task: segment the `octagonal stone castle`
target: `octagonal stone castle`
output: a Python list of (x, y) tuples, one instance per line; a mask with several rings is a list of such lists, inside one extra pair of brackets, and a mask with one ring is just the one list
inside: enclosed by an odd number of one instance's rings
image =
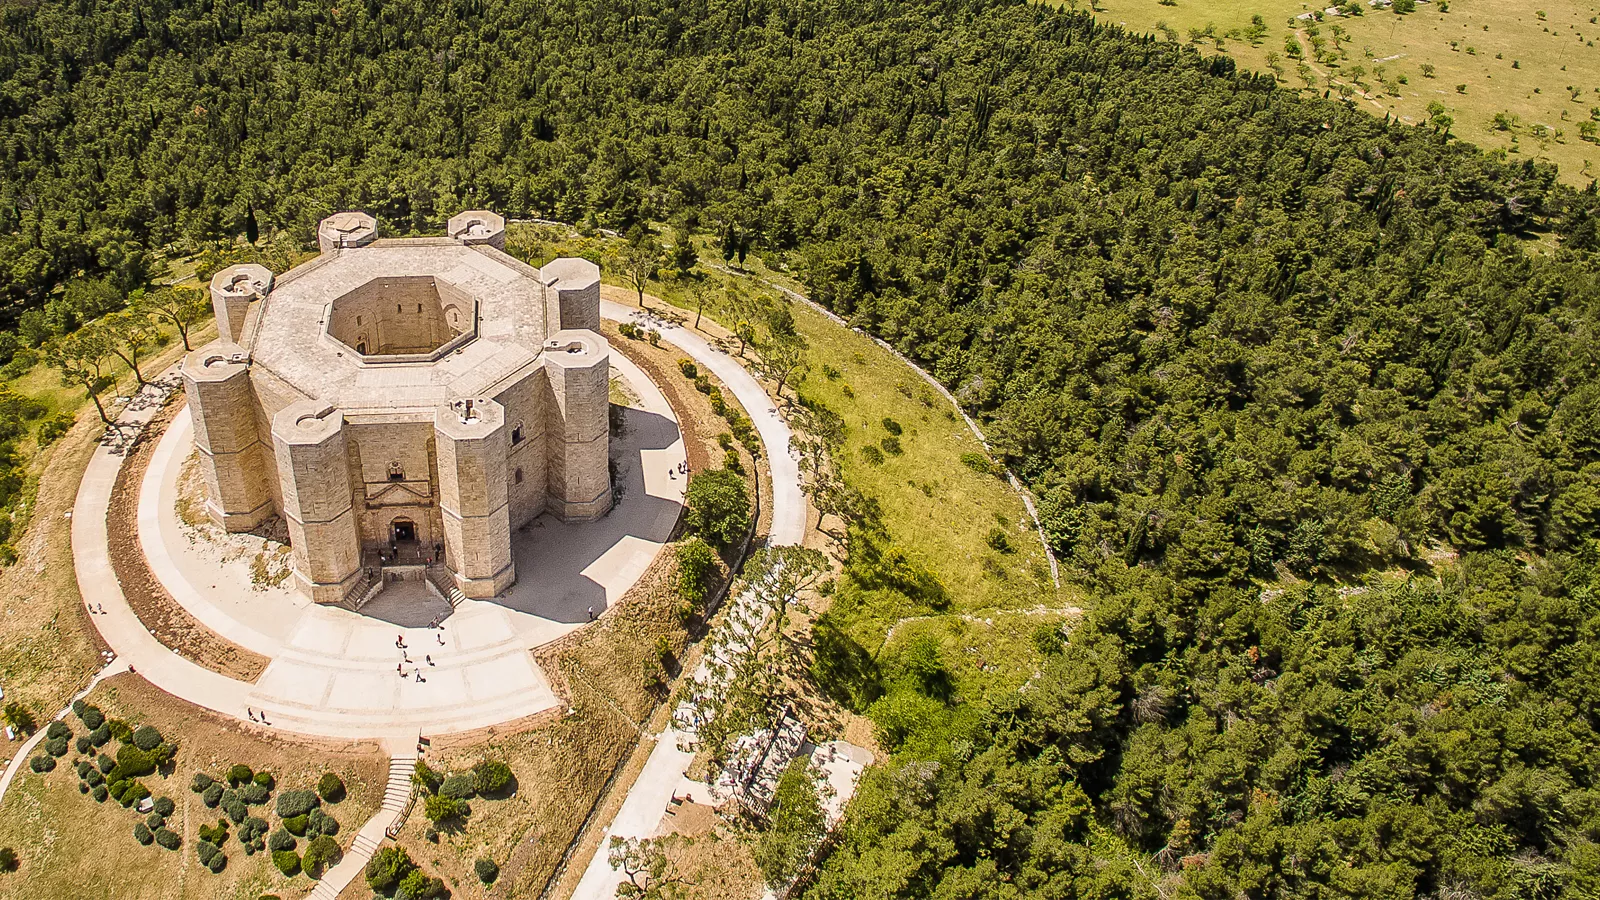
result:
[(252, 531), (278, 515), (288, 524), (294, 585), (318, 603), (341, 602), (370, 583), (384, 566), (442, 566), (467, 598), (494, 597), (515, 582), (512, 533), (546, 510), (566, 521), (595, 519), (609, 511), (609, 348), (599, 329), (599, 269), (584, 259), (558, 259), (538, 270), (504, 254), (504, 219), (488, 211), (468, 211), (451, 219), (444, 238), (379, 239), (375, 219), (359, 211), (335, 214), (317, 228), (321, 255), (279, 276), (258, 265), (239, 265), (218, 272), (209, 286), (220, 338), (188, 355), (182, 369), (212, 521), (229, 532)]

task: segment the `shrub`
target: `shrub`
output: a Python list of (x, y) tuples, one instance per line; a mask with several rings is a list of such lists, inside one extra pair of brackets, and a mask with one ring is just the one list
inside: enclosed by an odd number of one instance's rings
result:
[(89, 737), (92, 743), (96, 747), (102, 747), (110, 741), (111, 737), (111, 732), (108, 726), (104, 724), (90, 732)]
[[(325, 833), (332, 833), (324, 830), (326, 824), (330, 818), (318, 807), (306, 815), (305, 835), (313, 837)], [(338, 826), (334, 825), (335, 832)]]
[(88, 760), (80, 760), (76, 763), (75, 768), (79, 778), (87, 778), (90, 771), (96, 771)]
[(263, 805), (270, 799), (270, 791), (262, 785), (253, 782), (244, 785), (238, 791), (239, 799), (250, 805)]
[(882, 419), (882, 424), (885, 430), (891, 435), (898, 436), (903, 433), (903, 429), (901, 425), (891, 418), (886, 417)]
[(261, 771), (254, 774), (252, 779), (253, 784), (261, 787), (270, 792), (275, 786), (275, 780), (271, 773), (265, 771)]
[(150, 791), (141, 782), (130, 780), (125, 782), (126, 786), (120, 796), (120, 802), (123, 807), (127, 808), (150, 796)]
[(873, 466), (881, 465), (885, 460), (885, 456), (878, 446), (869, 444), (861, 448), (860, 454), (864, 461)]
[(90, 767), (87, 773), (84, 777), (85, 782), (92, 787), (103, 784), (104, 777), (97, 768)]
[(308, 818), (307, 814), (283, 819), (282, 822), (283, 827), (296, 836), (304, 836), (307, 830)]
[(986, 544), (995, 551), (1008, 554), (1014, 550), (1008, 535), (1004, 530), (998, 527), (989, 529), (985, 539)]
[(388, 893), (398, 886), (404, 877), (416, 869), (415, 864), (403, 849), (393, 846), (385, 846), (380, 848), (369, 861), (364, 872), (368, 886), (375, 892)]
[(74, 742), (74, 748), (78, 754), (86, 754), (90, 752), (94, 749), (94, 744), (88, 735), (81, 735), (76, 738)]
[(491, 884), (498, 878), (499, 870), (497, 864), (486, 858), (480, 858), (474, 862), (474, 872), (481, 882), (486, 885)]
[(684, 359), (679, 361), (678, 366), (682, 374), (688, 378), (693, 379), (698, 376), (698, 369), (696, 364), (692, 360)]
[(136, 824), (133, 829), (133, 834), (135, 838), (140, 844), (148, 846), (154, 842), (154, 834), (146, 824), (141, 822)]
[(679, 598), (698, 609), (706, 597), (706, 581), (715, 564), (714, 550), (703, 539), (696, 537), (680, 545), (675, 552), (678, 564), (677, 589)]
[(292, 877), (301, 871), (301, 861), (299, 856), (292, 851), (278, 851), (272, 853), (272, 860), (275, 866), (286, 876)]
[(323, 774), (316, 784), (316, 792), (323, 801), (330, 803), (338, 803), (344, 798), (346, 790), (342, 779), (335, 773), (329, 772)]
[(325, 867), (336, 863), (342, 854), (341, 850), (337, 842), (331, 837), (324, 835), (315, 838), (309, 843), (304, 855), (302, 864), (306, 871), (314, 877), (319, 877)]
[(206, 867), (214, 874), (220, 873), (226, 867), (227, 859), (226, 854), (219, 852), (210, 860)]
[(172, 815), (175, 810), (175, 803), (168, 797), (162, 796), (155, 799), (153, 808), (156, 813), (164, 817)]
[(882, 447), (884, 452), (892, 456), (898, 456), (906, 451), (900, 447), (900, 439), (896, 437), (887, 437), (878, 442), (878, 446)]
[(84, 781), (80, 781), (78, 786), (81, 794), (88, 794), (90, 790), (90, 785)]
[(445, 887), (441, 879), (428, 876), (419, 869), (414, 869), (402, 879), (396, 893), (396, 897), (405, 897), (411, 900), (429, 900), (444, 896), (446, 892)]
[(500, 760), (485, 760), (478, 763), (473, 769), (476, 781), (476, 789), (478, 794), (483, 795), (494, 794), (504, 789), (511, 781), (513, 774), (509, 766)]
[(972, 451), (961, 454), (960, 461), (969, 468), (980, 474), (994, 474), (995, 467), (986, 455), (979, 452)]
[(220, 847), (203, 838), (196, 843), (196, 849), (197, 855), (203, 865), (208, 865), (214, 856), (220, 854)]
[(272, 832), (268, 840), (268, 847), (275, 852), (293, 850), (297, 845), (296, 838), (282, 827)]
[(235, 764), (227, 771), (226, 776), (228, 782), (230, 786), (237, 787), (241, 784), (249, 782), (252, 780), (254, 774), (252, 769), (248, 766), (241, 764)]
[(202, 796), (203, 803), (209, 808), (216, 808), (220, 803), (224, 790), (220, 783), (213, 782), (203, 791)]
[(748, 489), (743, 479), (736, 473), (723, 469), (700, 472), (692, 477), (686, 495), (686, 503), (689, 508), (686, 520), (691, 530), (714, 545), (726, 547), (742, 538), (749, 522), (750, 504)]
[(215, 826), (201, 824), (197, 830), (197, 835), (202, 841), (211, 843), (220, 847), (227, 841), (229, 834), (226, 820), (219, 820)]
[(100, 729), (105, 724), (105, 717), (101, 710), (93, 706), (85, 704), (80, 708), (74, 710), (84, 726), (92, 731)]
[(104, 774), (109, 774), (116, 765), (116, 761), (111, 757), (103, 753), (98, 756), (96, 764), (99, 770)]
[(242, 844), (250, 845), (256, 842), (266, 835), (270, 827), (266, 820), (258, 817), (250, 817), (239, 828), (239, 839)]
[(0, 872), (9, 872), (16, 871), (19, 866), (20, 862), (18, 855), (14, 849), (10, 847), (0, 848)]
[(145, 824), (152, 829), (165, 825), (165, 817), (159, 812), (153, 811), (146, 817)]
[(134, 746), (124, 745), (117, 751), (116, 766), (124, 777), (138, 777), (155, 773), (158, 762), (157, 758), (153, 753)]
[(424, 811), (427, 818), (435, 823), (461, 818), (468, 814), (469, 808), (466, 802), (458, 798), (441, 794), (428, 796), (424, 804)]
[(413, 781), (429, 792), (436, 791), (442, 780), (442, 776), (430, 767), (423, 761), (418, 761), (413, 774)]
[(60, 739), (69, 739), (72, 735), (72, 729), (62, 721), (57, 720), (52, 722), (47, 726), (46, 733), (46, 737), (51, 740)]
[(213, 778), (207, 774), (202, 772), (196, 772), (191, 780), (190, 786), (190, 790), (195, 793), (202, 793), (209, 789), (215, 782)]
[(163, 827), (155, 830), (155, 842), (167, 850), (176, 850), (182, 845), (181, 837), (175, 832), (167, 828)]
[(133, 730), (127, 723), (119, 719), (108, 719), (106, 724), (112, 736), (120, 742), (127, 742), (131, 741)]
[(47, 755), (36, 755), (30, 762), (30, 766), (34, 772), (43, 774), (51, 771), (56, 767), (56, 763), (55, 759)]
[(457, 773), (445, 778), (438, 790), (438, 796), (454, 799), (470, 799), (476, 792), (476, 778), (470, 773)]
[(286, 791), (279, 794), (276, 805), (276, 810), (279, 816), (285, 819), (304, 815), (321, 804), (315, 792), (307, 790), (298, 791)]
[(105, 803), (107, 797), (111, 796), (111, 791), (107, 789), (105, 785), (101, 784), (96, 784), (93, 789), (89, 791), (89, 796), (93, 797), (95, 803)]
[(157, 729), (149, 725), (143, 725), (132, 732), (132, 742), (138, 749), (149, 752), (155, 750), (162, 742), (162, 736)]
[(44, 748), (47, 753), (54, 757), (61, 757), (67, 754), (69, 747), (68, 739), (64, 738), (53, 738), (44, 742)]

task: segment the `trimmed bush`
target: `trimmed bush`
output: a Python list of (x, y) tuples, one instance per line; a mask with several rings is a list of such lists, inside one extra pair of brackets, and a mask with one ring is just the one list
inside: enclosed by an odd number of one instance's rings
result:
[(0, 848), (0, 872), (10, 872), (14, 871), (19, 867), (20, 861), (18, 855), (14, 849), (10, 847)]
[(84, 726), (92, 731), (101, 728), (105, 722), (105, 717), (99, 708), (85, 704), (81, 709), (75, 710), (80, 720)]
[(311, 836), (320, 835), (332, 835), (337, 833), (339, 829), (339, 823), (333, 817), (328, 815), (319, 808), (311, 811), (307, 816), (306, 833)]
[(92, 787), (100, 785), (104, 782), (104, 777), (97, 768), (91, 766), (83, 779)]
[(152, 829), (165, 825), (165, 817), (159, 812), (153, 811), (145, 818), (145, 824)]
[(486, 885), (492, 884), (498, 878), (499, 870), (497, 864), (486, 858), (479, 858), (474, 864), (474, 872), (481, 882)]
[(270, 792), (275, 786), (275, 781), (274, 777), (271, 773), (264, 771), (253, 774), (252, 782)]
[(147, 752), (155, 750), (162, 742), (162, 736), (157, 729), (149, 725), (143, 725), (132, 732), (132, 743), (139, 749)]
[(150, 828), (144, 823), (137, 823), (133, 829), (133, 834), (136, 840), (142, 845), (148, 846), (154, 842), (154, 834)]
[(299, 856), (292, 851), (277, 851), (272, 854), (272, 859), (275, 866), (286, 876), (292, 877), (301, 871), (301, 861)]
[(251, 782), (244, 785), (238, 790), (239, 799), (249, 805), (262, 805), (270, 799), (270, 791), (265, 787), (259, 784)]
[(230, 785), (235, 787), (252, 780), (254, 773), (250, 767), (242, 764), (235, 764), (226, 772), (226, 778)]
[(214, 782), (202, 792), (202, 797), (203, 803), (209, 808), (216, 808), (220, 803), (224, 790), (219, 783)]
[(203, 793), (213, 785), (216, 781), (211, 776), (203, 772), (196, 772), (193, 777), (190, 784), (190, 790), (195, 793)]
[(221, 805), (223, 809), (234, 823), (242, 823), (248, 816), (248, 808), (245, 803), (240, 800), (236, 799), (231, 802), (226, 802)]
[(168, 797), (162, 796), (155, 799), (153, 807), (154, 812), (164, 817), (172, 815), (175, 810), (175, 803)]
[(90, 732), (89, 736), (94, 747), (102, 747), (110, 741), (111, 737), (111, 730), (104, 724)]
[(51, 771), (56, 767), (56, 763), (55, 759), (47, 755), (39, 755), (32, 758), (30, 762), (30, 766), (34, 772), (43, 774)]
[(239, 841), (248, 846), (260, 840), (269, 831), (269, 825), (266, 820), (258, 817), (250, 817), (239, 827)]
[(106, 724), (112, 736), (120, 742), (127, 742), (131, 741), (133, 730), (127, 723), (119, 719), (108, 719)]
[(315, 878), (319, 878), (325, 868), (336, 863), (342, 854), (339, 844), (332, 838), (324, 835), (315, 838), (309, 843), (303, 857), (302, 864), (305, 870)]
[(207, 868), (214, 874), (222, 872), (226, 866), (227, 860), (226, 854), (218, 852), (207, 865)]
[(93, 765), (87, 760), (79, 760), (75, 765), (75, 769), (80, 779), (87, 779), (89, 771), (95, 771)]
[(46, 732), (46, 737), (51, 740), (60, 739), (66, 739), (72, 737), (72, 730), (66, 723), (57, 720), (49, 723)]
[(202, 838), (196, 845), (196, 849), (197, 855), (203, 865), (209, 865), (212, 858), (221, 853), (220, 848), (206, 839)]
[(47, 753), (54, 757), (63, 757), (69, 750), (68, 738), (53, 738), (44, 742), (44, 748)]
[(323, 774), (317, 783), (316, 792), (323, 801), (330, 803), (338, 803), (345, 797), (346, 789), (342, 779), (335, 773), (329, 772)]
[(502, 790), (509, 784), (512, 777), (512, 771), (506, 763), (496, 760), (484, 760), (474, 767), (475, 785), (477, 793), (481, 795), (495, 794)]
[(436, 823), (462, 818), (469, 814), (469, 805), (463, 800), (440, 793), (429, 797), (424, 801), (424, 811), (427, 818)]
[(312, 809), (320, 805), (320, 800), (314, 792), (306, 790), (286, 791), (279, 794), (276, 804), (276, 811), (280, 817), (285, 819), (305, 815)]
[(90, 785), (84, 781), (79, 781), (79, 789), (81, 794), (88, 794), (90, 790)]
[(175, 832), (167, 828), (163, 827), (156, 830), (154, 834), (156, 843), (166, 849), (171, 850), (176, 850), (181, 846), (182, 842), (181, 837)]
[(94, 745), (88, 735), (80, 735), (74, 741), (74, 748), (78, 754), (86, 754), (90, 752), (94, 749)]
[(108, 789), (104, 784), (93, 786), (91, 793), (92, 798), (97, 802), (104, 802), (109, 795)]
[(471, 773), (457, 773), (445, 778), (437, 791), (440, 796), (453, 799), (469, 799), (475, 795), (477, 780)]
[(120, 796), (119, 801), (123, 807), (128, 808), (150, 796), (150, 791), (141, 782), (131, 780), (126, 782), (126, 786)]
[(98, 756), (96, 764), (99, 770), (104, 774), (109, 774), (116, 765), (116, 761), (111, 757), (103, 753)]
[(296, 836), (304, 836), (306, 832), (308, 823), (308, 815), (302, 815), (287, 818), (282, 820), (283, 827)]
[(229, 835), (226, 820), (219, 820), (215, 826), (201, 824), (197, 830), (197, 835), (201, 841), (211, 843), (220, 846), (225, 843)]
[(408, 900), (431, 900), (445, 895), (446, 891), (442, 879), (427, 876), (421, 869), (414, 869), (403, 878), (395, 894), (396, 898), (404, 897)]
[(272, 832), (268, 840), (268, 846), (272, 851), (277, 852), (296, 849), (297, 843), (294, 836), (284, 829), (280, 828)]

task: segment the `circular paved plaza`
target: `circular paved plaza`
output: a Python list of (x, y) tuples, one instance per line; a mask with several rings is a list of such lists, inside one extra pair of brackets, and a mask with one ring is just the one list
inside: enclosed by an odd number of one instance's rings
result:
[[(617, 602), (648, 568), (675, 527), (687, 481), (677, 470), (686, 457), (675, 417), (662, 394), (638, 368), (617, 352), (612, 365), (632, 396), (621, 433), (611, 444), (622, 499), (608, 516), (592, 523), (565, 524), (543, 515), (513, 537), (518, 583), (495, 600), (463, 600), (454, 608), (423, 581), (392, 581), (359, 611), (315, 605), (286, 586), (262, 586), (245, 538), (209, 541), (177, 517), (181, 475), (194, 443), (188, 411), (177, 414), (154, 450), (139, 493), (138, 532), (151, 571), (174, 600), (209, 630), (271, 661), (254, 684), (230, 678), (182, 658), (153, 638), (130, 608), (110, 567), (105, 516), (122, 457), (109, 448), (99, 448), (87, 468), (74, 511), (73, 542), (78, 579), (85, 601), (105, 611), (91, 618), (120, 659), (167, 692), (239, 719), (258, 712), (276, 729), (336, 737), (399, 737), (472, 730), (538, 713), (559, 704), (532, 650), (579, 628)], [(805, 520), (797, 464), (787, 451), (789, 432), (758, 383), (741, 366), (688, 330), (655, 321), (666, 340), (717, 374), (752, 415), (772, 462), (774, 531), (799, 533)], [(624, 320), (639, 314), (607, 301), (604, 317)]]

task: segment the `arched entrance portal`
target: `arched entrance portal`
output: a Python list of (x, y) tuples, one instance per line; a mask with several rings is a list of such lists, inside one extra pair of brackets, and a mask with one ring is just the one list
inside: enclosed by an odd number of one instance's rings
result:
[(412, 543), (416, 542), (417, 538), (416, 525), (411, 519), (398, 518), (392, 521), (392, 542), (397, 545)]

